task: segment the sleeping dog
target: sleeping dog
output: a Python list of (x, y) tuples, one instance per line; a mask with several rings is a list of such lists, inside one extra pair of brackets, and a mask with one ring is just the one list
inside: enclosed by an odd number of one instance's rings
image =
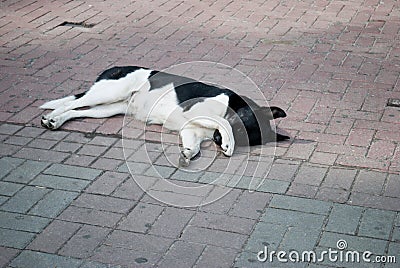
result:
[[(269, 121), (273, 119), (286, 116), (285, 112), (277, 107), (261, 107), (247, 97), (239, 95), (230, 90), (207, 84), (185, 77), (135, 66), (112, 67), (103, 72), (87, 92), (51, 101), (44, 104), (39, 108), (54, 110), (41, 118), (41, 125), (49, 129), (54, 130), (70, 119), (81, 117), (104, 118), (119, 114), (127, 114), (148, 124), (160, 124), (173, 131), (179, 131), (182, 143), (180, 164), (184, 166), (188, 165), (191, 159), (199, 153), (201, 141), (212, 139), (221, 149), (225, 156), (232, 156), (235, 145), (259, 145), (274, 141), (282, 141), (290, 138), (274, 132), (271, 128)], [(77, 109), (83, 107), (90, 107), (87, 109)]]

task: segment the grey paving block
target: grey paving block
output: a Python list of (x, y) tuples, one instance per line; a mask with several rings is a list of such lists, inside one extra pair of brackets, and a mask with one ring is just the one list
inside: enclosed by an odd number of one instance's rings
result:
[(150, 234), (157, 235), (165, 237), (174, 238), (178, 238), (188, 223), (195, 213), (193, 210), (177, 208), (169, 206), (167, 206), (164, 211), (157, 220), (152, 226), (149, 232)]
[(293, 226), (307, 226), (310, 228), (321, 228), (323, 224), (325, 216), (323, 215), (314, 214), (297, 211), (292, 211), (281, 209), (267, 208), (265, 214), (261, 217), (261, 221), (277, 224), (280, 224), (288, 227)]
[(327, 171), (327, 167), (323, 167), (308, 165), (307, 166), (306, 164), (301, 166), (296, 176), (294, 181), (297, 183), (305, 184), (310, 185), (319, 186), (323, 179)]
[(329, 211), (332, 204), (331, 202), (328, 202), (303, 198), (288, 196), (278, 195), (274, 195), (270, 203), (270, 207), (286, 209), (299, 211), (324, 215), (327, 215)]
[(0, 125), (0, 133), (3, 134), (11, 135), (15, 133), (24, 127), (21, 126), (12, 124), (4, 123)]
[(39, 175), (32, 181), (29, 183), (32, 185), (40, 186), (50, 188), (62, 190), (81, 192), (82, 190), (86, 188), (90, 181), (81, 179), (76, 179), (72, 178), (49, 175), (48, 175), (43, 174)]
[(361, 252), (369, 251), (373, 253), (383, 255), (388, 242), (384, 240), (371, 238), (361, 237), (335, 233), (329, 232), (323, 232), (321, 238), (319, 242), (319, 246), (325, 247), (329, 247), (333, 249), (337, 249), (337, 242), (340, 240), (344, 240), (347, 242), (347, 246), (346, 250), (355, 250)]
[(229, 248), (240, 249), (244, 244), (247, 239), (247, 235), (246, 235), (218, 230), (213, 230), (200, 227), (192, 226), (188, 226), (183, 233), (181, 238), (185, 241), (199, 243)]
[(47, 130), (43, 128), (31, 127), (28, 126), (23, 128), (16, 133), (16, 135), (26, 137), (30, 137), (34, 138), (38, 137), (38, 136), (46, 131), (48, 131)]
[(222, 197), (214, 202), (204, 205), (198, 209), (201, 211), (207, 211), (212, 213), (225, 214), (231, 209), (233, 205), (236, 201), (243, 191), (243, 190), (236, 189), (232, 189), (232, 190)]
[(81, 259), (90, 257), (93, 253), (93, 252), (111, 231), (111, 229), (93, 226), (84, 225), (62, 248), (57, 254), (79, 258)]
[(0, 267), (6, 267), (7, 264), (18, 254), (19, 254), (20, 250), (14, 248), (2, 247), (0, 245)]
[(49, 150), (50, 149), (56, 144), (57, 144), (57, 141), (53, 140), (50, 140), (37, 138), (35, 139), (34, 139), (26, 146), (34, 148), (45, 149)]
[(83, 193), (73, 202), (73, 205), (79, 207), (91, 208), (94, 209), (119, 213), (127, 213), (136, 203), (135, 201), (105, 196)]
[(0, 181), (0, 195), (11, 196), (12, 196), (17, 192), (23, 187), (23, 185), (15, 183), (10, 182)]
[(387, 181), (387, 183), (384, 196), (388, 196), (398, 198), (400, 195), (400, 175), (398, 174), (389, 174)]
[(347, 234), (355, 234), (363, 211), (362, 207), (353, 206), (337, 204), (334, 204), (331, 212), (329, 216), (327, 224), (324, 230), (335, 232)]
[(47, 189), (29, 186), (25, 186), (5, 203), (0, 207), (0, 209), (7, 211), (23, 213), (25, 213), (41, 199), (51, 190)]
[(150, 169), (151, 165), (147, 163), (133, 162), (124, 162), (123, 164), (119, 166), (118, 171), (121, 172), (141, 175), (145, 173), (146, 171), (146, 170)]
[(157, 262), (159, 261), (163, 254), (146, 251), (140, 251), (134, 250), (118, 247), (106, 245), (102, 245), (97, 249), (91, 259), (95, 261), (106, 263), (111, 263), (110, 267), (120, 267), (119, 264), (123, 267), (155, 267)]
[(278, 249), (289, 251), (295, 250), (299, 252), (313, 250), (317, 243), (321, 230), (319, 229), (310, 228), (306, 225), (301, 227), (290, 227), (285, 234), (281, 243)]
[(65, 257), (52, 254), (38, 252), (28, 251), (24, 251), (19, 255), (11, 262), (10, 267), (27, 268), (40, 268), (47, 267), (70, 268), (77, 268), (81, 265), (83, 261), (81, 260), (68, 257)]
[(18, 230), (23, 231), (38, 233), (44, 229), (48, 225), (51, 220), (49, 219), (39, 217), (35, 216), (25, 215), (14, 213), (0, 211), (0, 227)]
[(69, 132), (60, 130), (56, 130), (58, 131), (47, 131), (43, 132), (40, 136), (40, 138), (46, 139), (59, 141), (63, 140), (67, 135), (68, 137)]
[(55, 175), (65, 177), (88, 180), (92, 181), (100, 175), (102, 171), (101, 170), (75, 166), (59, 164), (54, 164), (44, 171), (45, 174)]
[(145, 233), (151, 228), (153, 224), (161, 214), (164, 209), (164, 207), (156, 205), (141, 203), (139, 203), (118, 226), (117, 228), (123, 230), (127, 230), (141, 233)]
[(263, 222), (259, 222), (255, 227), (253, 232), (250, 236), (244, 248), (245, 251), (254, 252), (256, 253), (264, 249), (264, 246), (266, 246), (271, 250), (276, 250), (281, 242), (284, 236), (288, 229), (288, 227), (283, 225), (268, 223)]
[(90, 144), (102, 146), (110, 146), (114, 144), (118, 139), (114, 137), (108, 137), (100, 136), (96, 136), (91, 140), (87, 143)]
[(286, 192), (291, 182), (278, 180), (268, 179), (264, 179), (266, 180), (263, 180), (261, 185), (256, 189), (257, 191), (264, 192), (273, 193), (282, 194)]
[(354, 191), (379, 195), (381, 193), (386, 177), (386, 173), (371, 171), (361, 170), (356, 178), (353, 186), (352, 191)]
[(144, 195), (144, 191), (147, 191), (157, 180), (156, 178), (144, 176), (136, 175), (132, 178), (130, 178), (123, 182), (115, 191), (112, 195), (112, 196), (133, 200), (139, 200)]
[(79, 143), (67, 142), (62, 141), (56, 145), (53, 149), (53, 150), (57, 151), (71, 153), (75, 153), (80, 147), (81, 149), (82, 144)]
[(158, 265), (161, 267), (193, 267), (199, 257), (202, 253), (205, 247), (204, 245), (181, 241), (176, 241), (171, 247)]
[(171, 246), (174, 241), (173, 239), (165, 238), (158, 236), (148, 235), (118, 230), (114, 230), (108, 237), (105, 242), (105, 244), (110, 244), (117, 247), (144, 252), (165, 253), (170, 246)]
[(38, 160), (44, 162), (49, 162), (58, 163), (63, 161), (69, 157), (71, 155), (68, 153), (60, 152), (49, 150), (33, 148), (25, 147), (13, 155), (16, 157), (25, 159)]
[(243, 234), (250, 234), (254, 225), (255, 225), (255, 220), (248, 219), (231, 216), (225, 215), (208, 213), (204, 212), (198, 212), (193, 218), (190, 223), (190, 225), (211, 229), (219, 230), (238, 233)]
[(289, 181), (289, 182), (293, 180), (296, 172), (298, 168), (298, 165), (285, 163), (274, 163), (271, 168), (267, 176), (270, 179), (282, 181)]
[(322, 184), (322, 186), (327, 187), (345, 189), (350, 189), (352, 185), (357, 172), (357, 170), (355, 169), (335, 168), (335, 167), (329, 170), (327, 175), (325, 179)]
[(2, 178), (6, 175), (12, 170), (24, 162), (24, 160), (16, 158), (8, 157), (2, 157), (0, 160), (0, 178)]
[[(400, 243), (396, 243), (391, 242), (389, 245), (388, 251), (386, 255), (388, 258), (390, 255), (390, 261), (387, 261), (385, 264), (385, 268), (398, 268), (399, 257), (400, 247)], [(393, 257), (394, 255), (394, 259)]]
[(94, 261), (84, 261), (84, 263), (78, 268), (123, 268), (122, 266), (118, 265), (114, 265), (102, 263)]
[(233, 215), (236, 216), (246, 218), (258, 219), (261, 215), (268, 204), (272, 196), (270, 194), (266, 193), (243, 191), (243, 192), (235, 203), (232, 208), (229, 212), (229, 215)]
[(289, 262), (291, 263), (285, 262), (286, 263), (279, 262), (277, 261), (277, 257), (275, 256), (272, 261), (273, 262), (269, 261), (261, 262), (257, 259), (257, 253), (243, 251), (238, 258), (237, 258), (233, 267), (238, 268), (246, 267), (247, 268), (260, 268), (264, 267), (275, 268), (285, 268), (289, 267), (294, 268), (302, 268), (307, 267), (307, 263), (295, 263)]
[(27, 249), (31, 249), (31, 250), (44, 252), (51, 253), (56, 253), (79, 229), (83, 225), (77, 223), (55, 220), (49, 224), (41, 233), (37, 235), (35, 239), (28, 245)]
[(85, 223), (99, 226), (104, 227), (112, 227), (121, 219), (123, 215), (111, 212), (95, 210), (95, 209), (77, 207), (73, 206), (69, 206), (66, 210), (65, 209), (58, 218), (62, 220), (70, 221), (80, 223)]
[(235, 259), (238, 254), (238, 252), (234, 250), (230, 249), (231, 250), (226, 250), (225, 248), (212, 246), (208, 244), (200, 257), (194, 267), (197, 268), (203, 268), (214, 267), (217, 265), (220, 267), (232, 267)]
[[(143, 174), (150, 177), (165, 178), (169, 178), (176, 170), (176, 169), (172, 167), (164, 166), (153, 165)], [(134, 165), (133, 166), (134, 168)]]
[(35, 236), (35, 235), (36, 234), (27, 232), (0, 228), (0, 238), (1, 236), (0, 242), (0, 246), (11, 247), (13, 248), (24, 249), (30, 242)]
[(12, 171), (4, 180), (13, 182), (26, 183), (30, 181), (41, 172), (49, 165), (49, 163), (36, 161), (28, 160)]
[(188, 172), (180, 170), (177, 170), (170, 178), (173, 180), (180, 180), (184, 181), (197, 182), (204, 172)]
[(4, 196), (0, 196), (0, 206), (9, 200), (9, 197)]
[(78, 154), (83, 155), (95, 156), (96, 157), (100, 156), (109, 148), (105, 146), (100, 146), (88, 144), (85, 144), (79, 149)]
[(128, 177), (128, 175), (123, 173), (107, 171), (94, 181), (86, 190), (86, 192), (91, 193), (106, 195), (109, 195), (117, 189)]
[(78, 193), (64, 191), (58, 190), (54, 190), (49, 193), (32, 208), (29, 212), (29, 214), (34, 215), (51, 218), (54, 218), (60, 214), (78, 195)]
[(365, 236), (369, 237), (385, 239), (389, 239), (389, 238), (396, 215), (396, 213), (392, 211), (386, 211), (374, 209), (367, 209), (364, 213), (362, 217), (358, 233), (359, 236)]

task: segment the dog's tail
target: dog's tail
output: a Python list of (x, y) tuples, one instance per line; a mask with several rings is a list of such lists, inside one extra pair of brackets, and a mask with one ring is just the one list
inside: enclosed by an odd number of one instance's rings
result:
[(83, 93), (79, 94), (77, 94), (75, 95), (69, 96), (62, 98), (50, 101), (45, 103), (38, 108), (42, 109), (46, 109), (53, 110), (58, 108), (61, 106), (63, 106), (69, 102), (79, 98), (83, 96), (85, 94)]

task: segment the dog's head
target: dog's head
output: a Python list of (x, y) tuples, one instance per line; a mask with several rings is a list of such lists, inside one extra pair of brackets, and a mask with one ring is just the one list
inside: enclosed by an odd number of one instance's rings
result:
[[(286, 114), (284, 110), (278, 107), (273, 106), (269, 107), (261, 107), (253, 105), (249, 105), (238, 109), (235, 115), (229, 117), (228, 120), (231, 124), (236, 144), (240, 146), (251, 146), (264, 144), (268, 142), (279, 141), (289, 139), (289, 137), (278, 134), (273, 131), (270, 124), (270, 120), (278, 118), (286, 117)], [(213, 137), (215, 143), (218, 145), (222, 145), (222, 137), (218, 130), (215, 130)]]

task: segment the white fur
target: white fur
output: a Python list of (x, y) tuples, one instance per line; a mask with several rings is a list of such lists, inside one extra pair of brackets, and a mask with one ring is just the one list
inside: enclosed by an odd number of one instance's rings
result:
[[(220, 131), (222, 138), (222, 143), (221, 147), (225, 155), (232, 156), (234, 148), (234, 139), (231, 126), (224, 117), (228, 108), (229, 97), (223, 94), (195, 103), (190, 109), (185, 110), (179, 105), (173, 84), (169, 84), (161, 88), (150, 90), (149, 76), (152, 70), (139, 69), (118, 80), (101, 80), (97, 82), (80, 98), (76, 99), (71, 96), (45, 103), (39, 108), (46, 109), (55, 109), (50, 113), (42, 118), (42, 125), (50, 129), (57, 129), (68, 120), (79, 117), (86, 117), (99, 118), (108, 117), (118, 114), (126, 114), (134, 116), (138, 120), (151, 124), (161, 124), (171, 130), (179, 131), (182, 139), (183, 149), (182, 153), (184, 158), (180, 164), (187, 165), (190, 159), (199, 152), (201, 141), (208, 139), (212, 139), (215, 128)], [(74, 110), (83, 107), (92, 107), (85, 110)]]

